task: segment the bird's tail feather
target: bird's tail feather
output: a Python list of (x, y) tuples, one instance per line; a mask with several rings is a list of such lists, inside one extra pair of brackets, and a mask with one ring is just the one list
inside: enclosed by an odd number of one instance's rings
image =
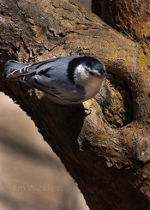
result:
[(5, 67), (4, 74), (3, 74), (6, 79), (16, 79), (24, 75), (28, 74), (28, 67), (27, 69), (28, 65), (26, 64), (20, 63), (14, 60), (9, 60), (5, 65)]

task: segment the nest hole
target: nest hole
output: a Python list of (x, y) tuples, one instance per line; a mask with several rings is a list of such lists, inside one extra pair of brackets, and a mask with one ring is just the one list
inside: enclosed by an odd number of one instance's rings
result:
[(133, 118), (132, 97), (132, 95), (130, 89), (127, 84), (122, 78), (118, 78), (118, 76), (114, 75), (112, 75), (112, 77), (108, 79), (104, 85), (104, 86), (96, 97), (97, 101), (100, 105), (102, 109), (103, 115), (105, 119), (111, 127), (115, 128), (119, 128), (125, 126), (131, 122)]

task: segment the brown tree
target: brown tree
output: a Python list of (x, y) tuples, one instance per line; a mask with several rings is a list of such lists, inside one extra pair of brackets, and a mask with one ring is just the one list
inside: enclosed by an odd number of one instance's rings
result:
[[(118, 5), (116, 0), (100, 1), (103, 3), (103, 13), (107, 8), (109, 12), (105, 20), (111, 19), (109, 24), (122, 31), (126, 31), (127, 37), (116, 31), (92, 13), (79, 4), (76, 0), (8, 0), (0, 0), (1, 11), (0, 20), (0, 66), (2, 75), (5, 62), (10, 59), (16, 59), (23, 62), (30, 62), (30, 63), (51, 57), (66, 56), (72, 53), (76, 55), (89, 55), (97, 57), (105, 64), (107, 69), (112, 75), (105, 83), (96, 98), (88, 103), (92, 111), (89, 115), (85, 114), (83, 106), (67, 106), (55, 104), (45, 97), (41, 97), (40, 93), (35, 90), (31, 91), (28, 87), (18, 82), (6, 81), (0, 75), (0, 90), (11, 97), (31, 118), (35, 123), (43, 137), (48, 143), (60, 158), (69, 172), (78, 184), (80, 189), (83, 194), (88, 205), (91, 210), (137, 210), (139, 209), (146, 210), (150, 209), (150, 166), (149, 162), (150, 158), (150, 145), (149, 141), (150, 133), (150, 84), (149, 80), (150, 74), (149, 70), (150, 66), (149, 39), (148, 24), (145, 24), (145, 17), (150, 17), (148, 10), (142, 8), (146, 4), (147, 0), (138, 1), (134, 0), (129, 1), (125, 0), (119, 1), (123, 3)], [(134, 22), (137, 16), (142, 18), (139, 26), (138, 24), (128, 26), (125, 15)], [(145, 28), (143, 31), (138, 28), (141, 24)], [(130, 9), (129, 4), (138, 9)], [(117, 26), (117, 17), (119, 17), (119, 22)], [(142, 2), (142, 6), (139, 6), (139, 2)]]

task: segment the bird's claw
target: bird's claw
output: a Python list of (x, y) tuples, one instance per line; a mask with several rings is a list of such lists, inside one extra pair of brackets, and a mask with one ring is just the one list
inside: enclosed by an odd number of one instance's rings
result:
[(84, 110), (86, 115), (90, 115), (92, 111), (91, 102), (93, 100), (89, 100), (85, 101), (81, 104), (83, 104)]
[(36, 94), (35, 93), (34, 89), (30, 89), (26, 92), (30, 95), (28, 96), (32, 96)]

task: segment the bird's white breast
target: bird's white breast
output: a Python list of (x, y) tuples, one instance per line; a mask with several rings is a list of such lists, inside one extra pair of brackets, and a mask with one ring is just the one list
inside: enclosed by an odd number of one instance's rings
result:
[(101, 87), (102, 83), (104, 79), (102, 78), (93, 78), (85, 87), (86, 95), (85, 96), (85, 100), (87, 100), (93, 97), (97, 94)]

